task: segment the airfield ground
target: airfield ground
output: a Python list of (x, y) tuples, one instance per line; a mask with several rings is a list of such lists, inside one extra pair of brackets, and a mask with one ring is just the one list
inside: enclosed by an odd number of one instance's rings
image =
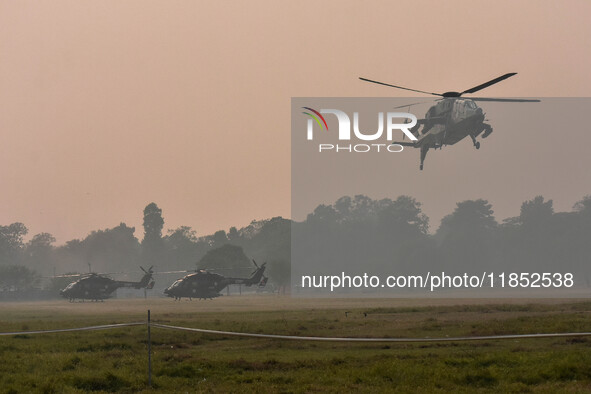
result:
[[(238, 392), (385, 392), (389, 391), (410, 392), (591, 392), (591, 337), (584, 337), (403, 344), (373, 343), (328, 343), (233, 337), (152, 328), (153, 387), (147, 385), (147, 360), (146, 325), (101, 331), (7, 336), (0, 336), (0, 393), (35, 392)], [(0, 303), (0, 332), (78, 327), (103, 324), (145, 321), (148, 308), (155, 323), (219, 330), (308, 336), (436, 338), (441, 337), (591, 331), (591, 302), (582, 300), (400, 299), (312, 299), (265, 295), (223, 297), (209, 301), (174, 301), (170, 299), (115, 299), (97, 303), (69, 303), (65, 300)]]

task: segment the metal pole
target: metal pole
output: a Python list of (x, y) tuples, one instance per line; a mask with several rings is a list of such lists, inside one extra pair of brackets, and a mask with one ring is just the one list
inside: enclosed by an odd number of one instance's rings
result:
[(151, 356), (151, 327), (150, 310), (148, 310), (147, 330), (148, 332), (148, 384), (150, 388), (152, 385), (152, 377)]

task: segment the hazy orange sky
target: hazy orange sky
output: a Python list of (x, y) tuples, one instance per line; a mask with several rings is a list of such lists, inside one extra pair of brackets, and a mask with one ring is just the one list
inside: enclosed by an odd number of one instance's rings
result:
[[(4, 1), (0, 3), (0, 226), (19, 221), (28, 225), (31, 234), (50, 231), (61, 243), (123, 222), (136, 227), (136, 236), (142, 239), (142, 210), (147, 203), (156, 202), (163, 210), (165, 229), (189, 224), (201, 235), (273, 216), (290, 217), (290, 97), (303, 96), (410, 96), (404, 93), (361, 82), (357, 78), (361, 76), (430, 91), (463, 90), (507, 72), (519, 72), (517, 76), (486, 90), (485, 96), (526, 97), (589, 96), (591, 90), (590, 1), (296, 1)], [(557, 208), (569, 209), (576, 200), (556, 197)]]

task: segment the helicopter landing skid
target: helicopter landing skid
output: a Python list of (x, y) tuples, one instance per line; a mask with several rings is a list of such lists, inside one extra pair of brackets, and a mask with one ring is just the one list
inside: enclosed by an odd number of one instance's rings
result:
[(422, 171), (423, 169), (424, 161), (427, 153), (429, 149), (430, 148), (426, 146), (422, 146), (420, 149), (420, 170)]
[(471, 137), (474, 147), (477, 149), (481, 148), (480, 147), (480, 142), (475, 140), (477, 139), (472, 135), (469, 136)]

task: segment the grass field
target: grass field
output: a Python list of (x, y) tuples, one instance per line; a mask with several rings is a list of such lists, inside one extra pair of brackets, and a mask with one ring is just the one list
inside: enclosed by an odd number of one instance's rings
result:
[[(410, 344), (366, 343), (327, 343), (219, 336), (152, 328), (153, 388), (147, 386), (147, 346), (145, 325), (100, 331), (0, 337), (0, 393), (40, 392), (44, 393), (105, 392), (369, 392), (591, 392), (591, 337)], [(69, 303), (65, 301), (0, 303), (0, 332), (76, 327), (146, 320), (146, 310), (151, 309), (153, 322), (219, 330), (310, 336), (377, 337), (445, 337), (554, 332), (591, 331), (591, 302), (562, 300), (358, 299), (347, 300), (305, 299), (271, 296), (231, 296), (209, 301), (175, 302), (169, 299), (109, 300), (103, 303)]]

